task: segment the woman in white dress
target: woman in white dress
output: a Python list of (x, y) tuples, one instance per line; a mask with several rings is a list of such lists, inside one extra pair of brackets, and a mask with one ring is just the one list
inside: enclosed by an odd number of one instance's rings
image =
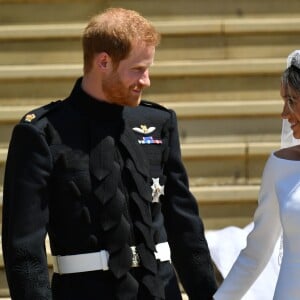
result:
[[(254, 226), (247, 238), (247, 245), (240, 253), (229, 273), (214, 296), (214, 300), (240, 300), (264, 269), (272, 255), (276, 243), (282, 233), (283, 252), (280, 270), (273, 299), (280, 300), (300, 300), (300, 294), (300, 146), (298, 146), (300, 137), (300, 49), (291, 53), (288, 58), (288, 67), (283, 74), (280, 92), (284, 102), (282, 114), (283, 122), (283, 134), (282, 138), (283, 148), (273, 153), (269, 157), (264, 169), (259, 196), (259, 202), (254, 217)], [(290, 136), (291, 131), (294, 137)], [(286, 124), (289, 124), (288, 130)]]

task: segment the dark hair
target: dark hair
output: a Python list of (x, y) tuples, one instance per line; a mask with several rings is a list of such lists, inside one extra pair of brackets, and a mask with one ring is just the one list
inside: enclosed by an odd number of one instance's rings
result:
[(293, 63), (291, 66), (286, 69), (282, 76), (282, 82), (287, 85), (293, 90), (296, 92), (300, 93), (300, 69), (296, 66)]

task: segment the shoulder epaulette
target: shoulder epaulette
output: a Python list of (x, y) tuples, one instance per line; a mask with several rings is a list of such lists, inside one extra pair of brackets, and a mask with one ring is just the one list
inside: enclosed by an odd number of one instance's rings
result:
[(157, 103), (146, 100), (142, 100), (140, 104), (141, 105), (151, 107), (160, 109), (168, 111), (168, 109), (164, 106)]
[(58, 107), (59, 105), (62, 101), (60, 100), (58, 100), (45, 105), (35, 109), (27, 113), (21, 120), (21, 122), (30, 123), (38, 121), (40, 119), (48, 113)]

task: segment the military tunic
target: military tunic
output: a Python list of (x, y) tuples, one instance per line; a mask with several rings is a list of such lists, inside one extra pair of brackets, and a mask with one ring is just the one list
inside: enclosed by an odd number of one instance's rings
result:
[[(62, 101), (56, 101), (27, 114), (14, 128), (8, 152), (4, 184), (2, 243), (6, 272), (12, 299), (33, 300), (52, 299), (56, 300), (137, 299), (161, 299), (174, 300), (181, 299), (173, 264), (191, 300), (211, 299), (216, 287), (210, 256), (196, 202), (189, 190), (187, 175), (182, 163), (176, 117), (175, 112), (144, 100), (138, 107), (124, 107), (96, 100), (81, 90), (81, 79), (79, 79), (69, 97)], [(44, 241), (48, 233), (52, 255), (60, 256), (95, 252), (104, 249), (109, 252), (109, 269), (69, 274), (54, 274), (50, 284)], [(155, 245), (169, 241), (173, 262), (161, 262), (155, 258)], [(139, 257), (139, 267), (133, 268), (131, 246), (136, 246)]]

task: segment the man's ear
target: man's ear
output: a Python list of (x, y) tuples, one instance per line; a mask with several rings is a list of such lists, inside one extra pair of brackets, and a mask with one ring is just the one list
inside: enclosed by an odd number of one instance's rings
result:
[(105, 52), (103, 52), (99, 53), (96, 57), (96, 61), (97, 67), (101, 69), (101, 70), (105, 70), (108, 69), (108, 65), (111, 63), (111, 59), (109, 55)]

